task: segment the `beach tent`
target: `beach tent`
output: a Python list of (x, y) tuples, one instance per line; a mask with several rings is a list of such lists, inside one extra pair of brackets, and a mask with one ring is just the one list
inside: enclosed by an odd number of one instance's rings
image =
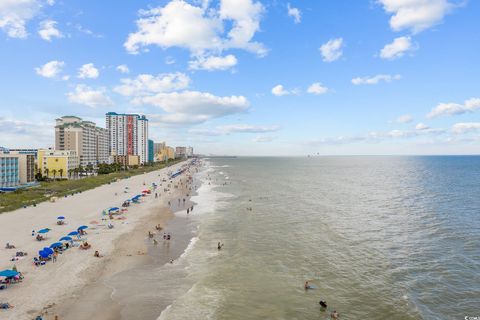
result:
[(17, 276), (20, 273), (18, 272), (13, 270), (5, 269), (7, 270), (0, 271), (0, 277), (4, 277), (8, 278)]
[(73, 239), (72, 238), (68, 236), (63, 236), (65, 237), (60, 238), (59, 241), (72, 241)]
[(79, 230), (83, 230), (88, 229), (88, 226), (84, 225), (81, 226), (76, 229)]
[(70, 236), (74, 236), (79, 234), (78, 231), (73, 231), (68, 234)]
[(42, 229), (37, 232), (41, 234), (47, 233), (51, 230), (48, 228), (44, 228), (46, 229)]
[(52, 244), (51, 243), (50, 248), (52, 248), (62, 247), (64, 245), (60, 242), (56, 242)]

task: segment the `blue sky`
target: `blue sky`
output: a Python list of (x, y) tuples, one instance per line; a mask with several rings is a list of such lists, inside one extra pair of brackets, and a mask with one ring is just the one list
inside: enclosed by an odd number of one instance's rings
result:
[(120, 1), (0, 0), (0, 147), (46, 147), (54, 144), (54, 119), (63, 115), (77, 115), (104, 126), (104, 114), (109, 111), (144, 113), (150, 118), (150, 136), (157, 141), (166, 141), (171, 145), (192, 145), (200, 153), (250, 155), (363, 154), (479, 154), (480, 110), (480, 3), (476, 1), (433, 0), (323, 1), (256, 1), (252, 0), (190, 1)]

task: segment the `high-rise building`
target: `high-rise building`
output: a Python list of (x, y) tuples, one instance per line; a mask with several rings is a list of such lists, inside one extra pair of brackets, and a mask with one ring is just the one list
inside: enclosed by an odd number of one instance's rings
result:
[(73, 116), (64, 116), (56, 120), (55, 133), (55, 149), (63, 151), (75, 150), (80, 159), (80, 166), (86, 166), (91, 165), (96, 166), (101, 163), (107, 163), (109, 159), (108, 142), (108, 131), (103, 128), (97, 127), (95, 123), (88, 121), (83, 121), (81, 118)]
[(148, 162), (148, 120), (144, 115), (130, 114), (118, 114), (114, 112), (110, 112), (106, 114), (106, 125), (109, 136), (109, 151), (111, 155), (139, 155), (141, 164)]
[(148, 162), (153, 163), (154, 161), (154, 141), (149, 139), (148, 142)]
[(187, 148), (185, 147), (178, 147), (178, 145), (175, 149), (175, 157), (178, 158), (185, 158), (187, 156), (186, 151)]
[(4, 148), (0, 148), (0, 188), (10, 188), (33, 183), (35, 180), (35, 156), (32, 154), (23, 154), (16, 152), (12, 152)]
[(186, 148), (186, 156), (189, 157), (193, 157), (193, 147), (190, 146)]
[(159, 154), (164, 148), (165, 150), (166, 145), (165, 141), (160, 143), (154, 143), (154, 154)]

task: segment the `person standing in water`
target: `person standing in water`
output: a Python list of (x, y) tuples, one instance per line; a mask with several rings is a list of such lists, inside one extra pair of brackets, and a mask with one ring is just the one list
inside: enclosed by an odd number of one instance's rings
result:
[(218, 250), (221, 250), (223, 246), (224, 245), (220, 242), (218, 242), (217, 247)]

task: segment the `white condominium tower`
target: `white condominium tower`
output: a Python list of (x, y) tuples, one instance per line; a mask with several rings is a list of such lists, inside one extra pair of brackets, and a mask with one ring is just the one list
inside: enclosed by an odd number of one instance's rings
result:
[(141, 164), (148, 162), (148, 120), (144, 115), (132, 114), (118, 114), (114, 112), (110, 112), (106, 114), (106, 125), (109, 135), (110, 146), (109, 150), (111, 155), (139, 155)]
[(80, 165), (84, 166), (91, 165), (95, 166), (101, 163), (107, 163), (109, 159), (108, 140), (108, 131), (103, 128), (97, 127), (95, 123), (88, 121), (84, 121), (80, 118), (75, 116), (64, 116), (56, 120), (55, 133), (55, 150), (74, 150), (80, 158)]

